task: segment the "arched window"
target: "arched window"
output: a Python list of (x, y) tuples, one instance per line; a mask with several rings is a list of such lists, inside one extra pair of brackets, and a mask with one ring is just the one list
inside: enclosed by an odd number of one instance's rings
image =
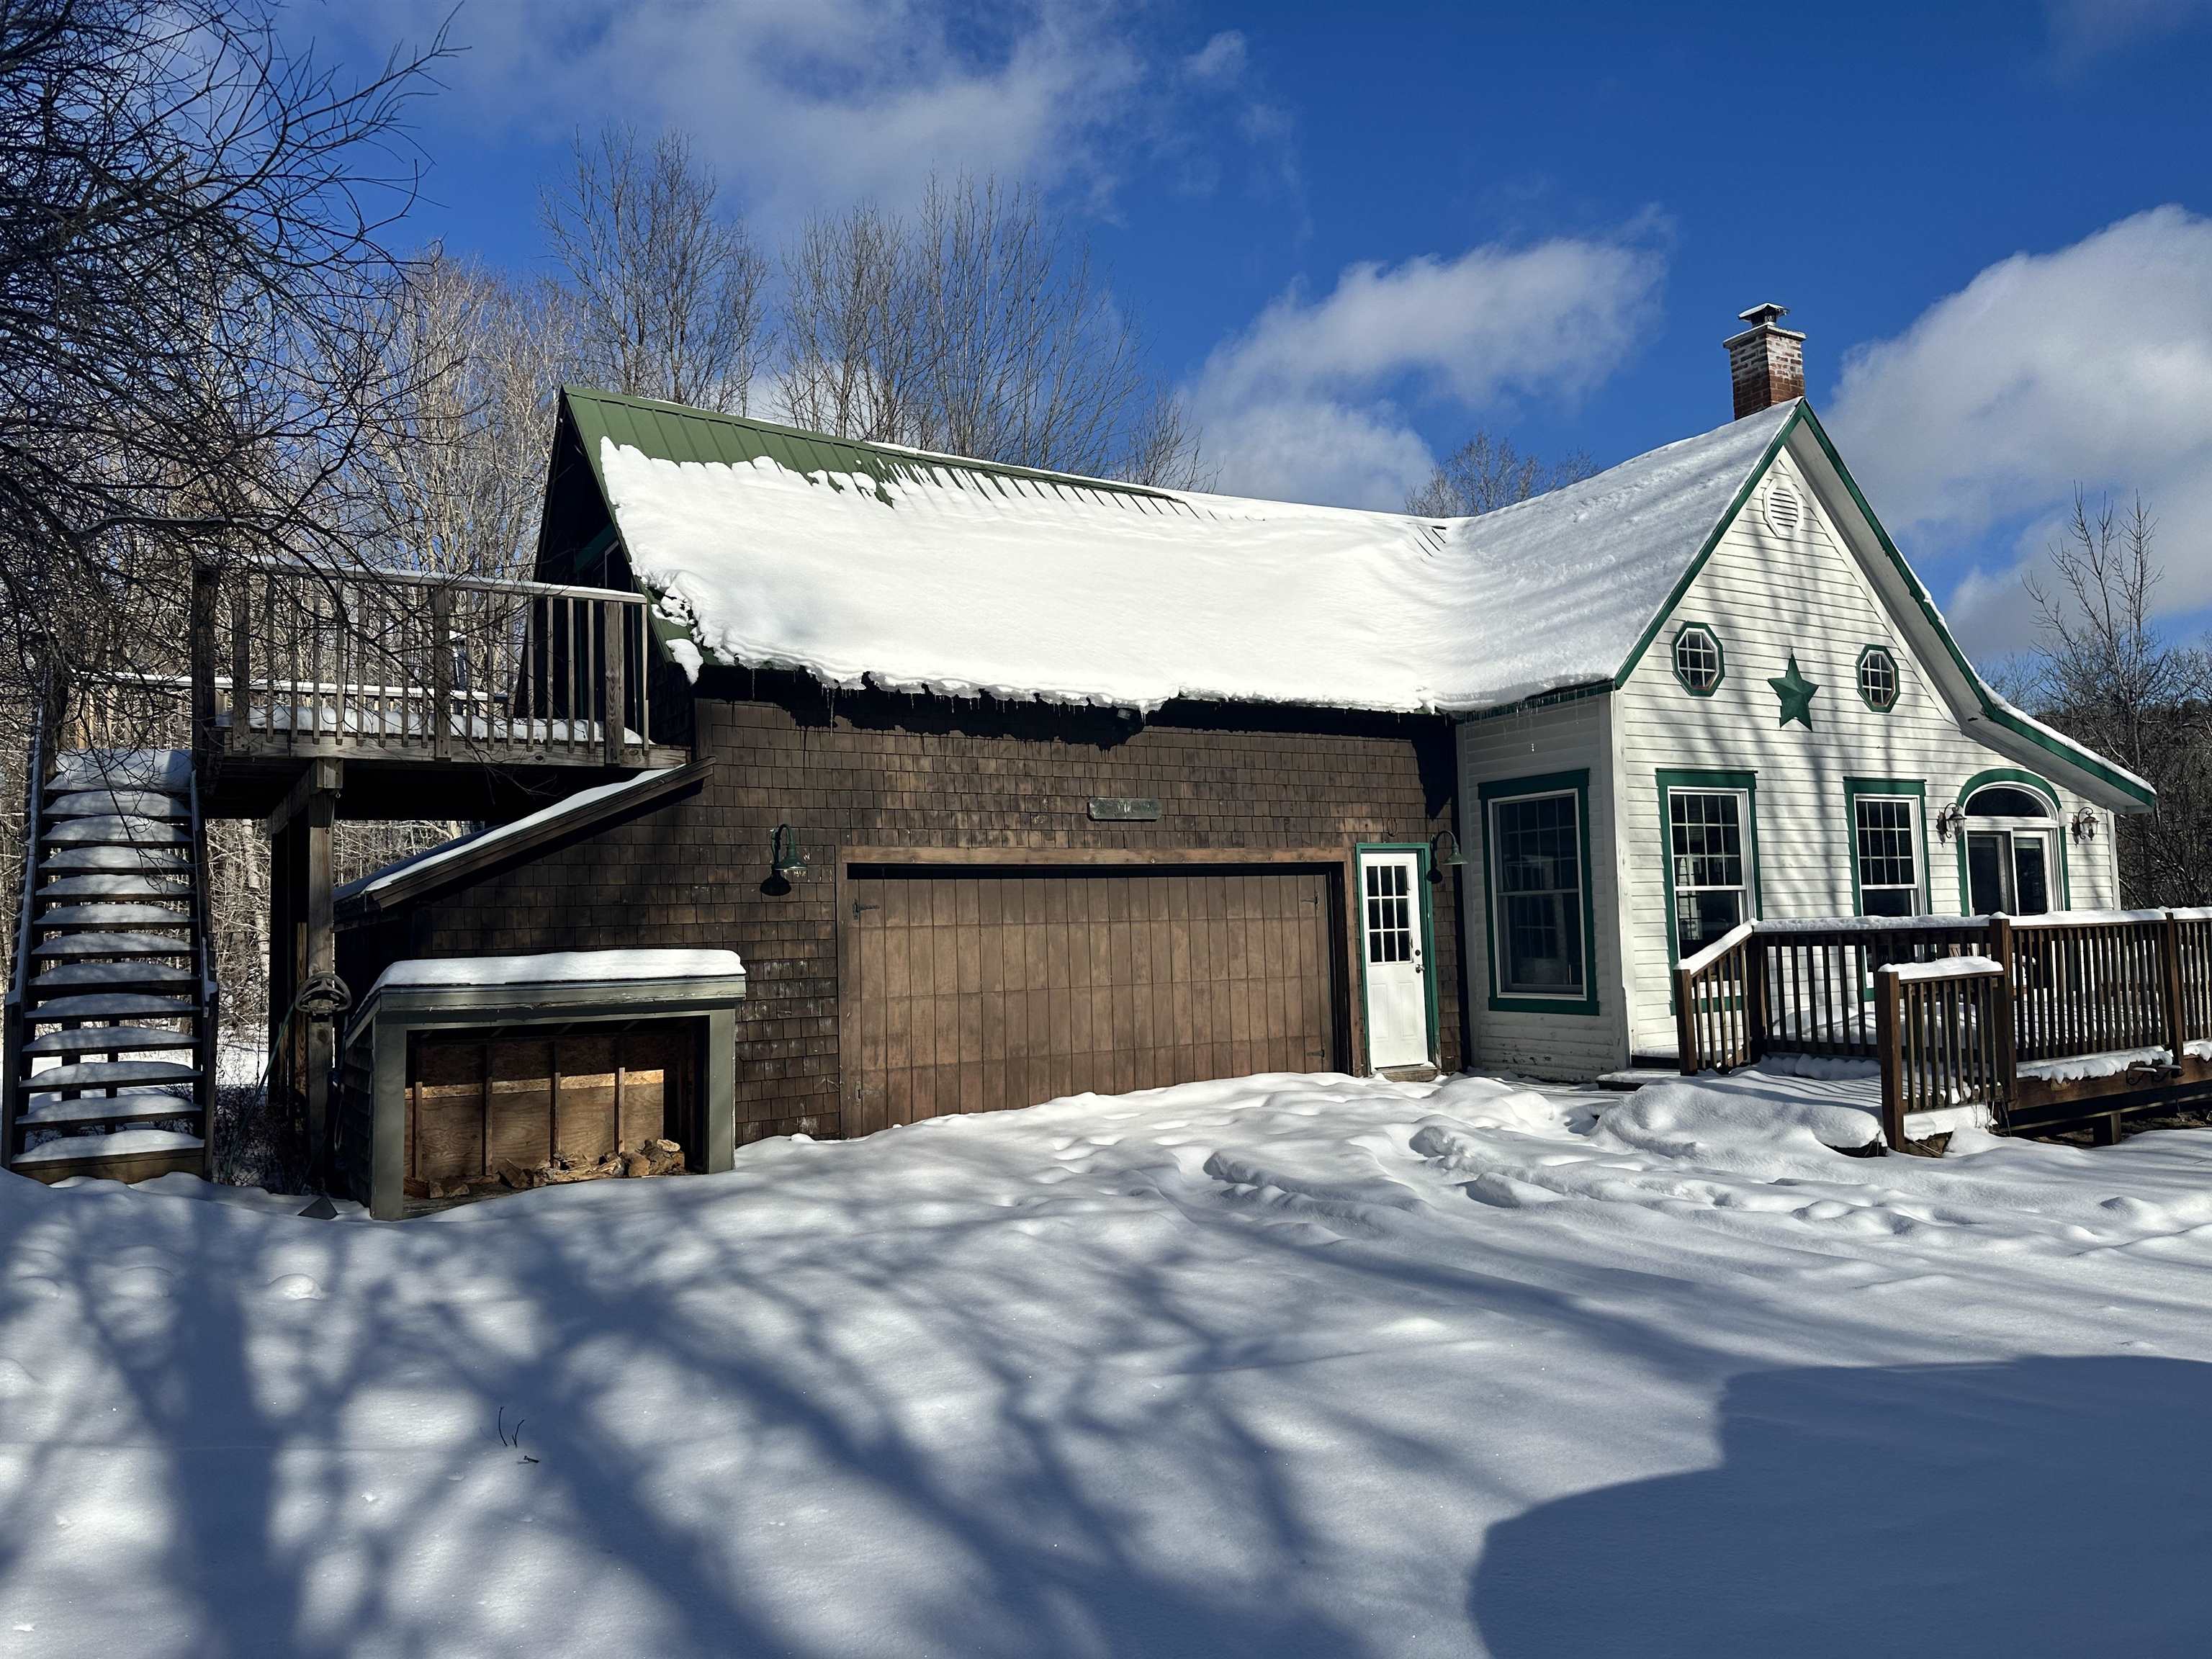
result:
[(1970, 817), (2042, 818), (2051, 817), (2051, 807), (2044, 799), (2027, 789), (2004, 786), (1987, 786), (1973, 793), (1965, 809)]
[(1975, 914), (2039, 915), (2056, 908), (2060, 853), (2059, 829), (2051, 801), (2038, 791), (2018, 784), (1990, 783), (1974, 790), (1963, 803), (1966, 823), (1963, 828), (1968, 907)]

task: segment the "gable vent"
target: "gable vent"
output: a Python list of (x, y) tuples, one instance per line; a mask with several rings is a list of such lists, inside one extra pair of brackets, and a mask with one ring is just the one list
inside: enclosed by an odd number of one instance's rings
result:
[(1786, 483), (1777, 481), (1769, 484), (1765, 493), (1765, 513), (1769, 526), (1778, 535), (1787, 536), (1795, 532), (1800, 526), (1802, 516), (1802, 502), (1797, 493)]

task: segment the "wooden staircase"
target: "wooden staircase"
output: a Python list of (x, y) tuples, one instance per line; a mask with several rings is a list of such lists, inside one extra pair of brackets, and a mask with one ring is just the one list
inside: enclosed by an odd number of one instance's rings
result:
[(217, 1011), (206, 901), (204, 831), (190, 751), (64, 751), (47, 760), (42, 741), (33, 751), (24, 888), (5, 1017), (4, 1098), (0, 1098), (0, 1156), (13, 1172), (50, 1182), (80, 1175), (137, 1181), (177, 1170), (204, 1175), (213, 1091)]

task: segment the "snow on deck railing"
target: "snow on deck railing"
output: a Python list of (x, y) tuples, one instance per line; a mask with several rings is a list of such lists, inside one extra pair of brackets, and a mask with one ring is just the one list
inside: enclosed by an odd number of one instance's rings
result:
[[(1782, 917), (1745, 923), (1682, 962), (1675, 972), (1675, 1010), (1683, 1071), (1735, 1068), (1771, 1054), (1878, 1060), (1899, 1113), (1974, 1103), (2002, 1113), (2027, 1084), (2028, 1104), (2045, 1115), (2100, 1096), (2174, 1083), (2212, 1082), (2212, 908), (2061, 911), (2039, 916)], [(2158, 1073), (2103, 1063), (2098, 1057), (2153, 1051), (2175, 1057)]]
[(1921, 981), (1954, 977), (2001, 975), (2004, 970), (1996, 961), (1985, 956), (1969, 955), (1929, 961), (1899, 964), (1884, 970), (1893, 973), (1908, 981)]

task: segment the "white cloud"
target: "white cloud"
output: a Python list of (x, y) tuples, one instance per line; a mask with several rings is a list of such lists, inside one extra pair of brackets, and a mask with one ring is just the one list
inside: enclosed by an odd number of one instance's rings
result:
[(1559, 239), (1523, 248), (1481, 246), (1450, 259), (1424, 256), (1392, 266), (1367, 262), (1346, 268), (1328, 295), (1311, 301), (1296, 289), (1278, 299), (1244, 331), (1216, 348), (1187, 392), (1224, 489), (1351, 505), (1395, 507), (1428, 477), (1434, 458), (1402, 410), (1409, 397), (1443, 402), (1476, 411), (1533, 394), (1572, 398), (1593, 388), (1630, 354), (1637, 331), (1651, 311), (1664, 269), (1661, 254), (1631, 240)]
[(2022, 567), (2039, 558), (2077, 483), (2093, 491), (2141, 492), (2160, 520), (2166, 576), (2160, 598), (2168, 614), (2212, 605), (2212, 221), (2171, 206), (2142, 213), (2049, 254), (2018, 254), (1985, 269), (1961, 290), (1935, 303), (1899, 337), (1855, 349), (1845, 359), (1831, 423), (1884, 521), (1934, 557), (1970, 548), (1992, 531), (2021, 525), (2009, 561), (1968, 574), (1948, 607), (1972, 648), (1998, 650), (2022, 643), (2027, 612), (2018, 588)]
[(1247, 46), (1244, 35), (1238, 30), (1225, 30), (1214, 34), (1201, 49), (1185, 58), (1182, 68), (1193, 79), (1212, 82), (1234, 82), (1241, 77), (1246, 66)]
[(2053, 52), (2063, 63), (2082, 63), (2127, 47), (2142, 40), (2179, 32), (2212, 18), (2212, 0), (2046, 0), (2045, 9)]
[[(687, 128), (756, 218), (779, 228), (817, 210), (871, 196), (894, 205), (913, 200), (932, 173), (992, 172), (1045, 184), (1074, 180), (1094, 194), (1109, 185), (1116, 158), (1109, 138), (1167, 79), (1137, 47), (1121, 0), (720, 0), (708, 6), (692, 0), (471, 0), (458, 12), (452, 35), (460, 52), (441, 76), (482, 119), (556, 137), (619, 116), (649, 131), (665, 125)], [(400, 0), (347, 26), (373, 46), (390, 33), (424, 38), (445, 19), (451, 0)], [(1217, 40), (1200, 52), (1223, 68), (1232, 49)]]

